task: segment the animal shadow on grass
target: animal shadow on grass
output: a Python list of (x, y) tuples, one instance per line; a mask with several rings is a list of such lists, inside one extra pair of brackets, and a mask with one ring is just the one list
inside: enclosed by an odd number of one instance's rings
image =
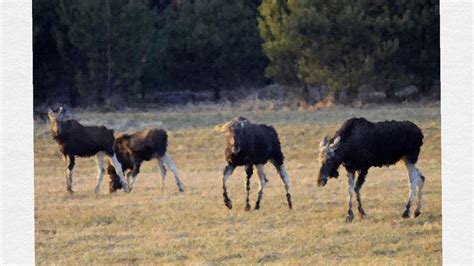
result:
[(234, 259), (238, 259), (242, 258), (242, 255), (240, 254), (229, 254), (231, 255), (226, 255), (219, 258), (218, 261), (219, 262), (223, 262)]
[(269, 253), (271, 254), (267, 254), (258, 259), (257, 263), (263, 263), (274, 262), (282, 259), (282, 254), (278, 253)]

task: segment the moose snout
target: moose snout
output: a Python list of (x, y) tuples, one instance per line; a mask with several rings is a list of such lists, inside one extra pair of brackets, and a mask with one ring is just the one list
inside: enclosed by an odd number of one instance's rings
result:
[(326, 184), (328, 180), (327, 178), (323, 178), (319, 177), (318, 180), (318, 186), (320, 187), (324, 187)]

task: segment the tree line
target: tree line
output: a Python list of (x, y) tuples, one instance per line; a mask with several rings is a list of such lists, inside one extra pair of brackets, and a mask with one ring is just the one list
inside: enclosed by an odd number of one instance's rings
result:
[(147, 94), (162, 90), (214, 90), (218, 98), (220, 88), (230, 89), (243, 87), (257, 88), (274, 81), (290, 88), (326, 84), (333, 90), (352, 92), (362, 85), (370, 85), (387, 92), (404, 85), (414, 84), (426, 92), (439, 78), (440, 61), (439, 40), (439, 1), (429, 0), (394, 1), (372, 0), (331, 0), (327, 1), (307, 0), (231, 0), (227, 1), (207, 0), (33, 0), (33, 76), (35, 105), (62, 96), (73, 104), (105, 103), (110, 96), (121, 97), (131, 102), (145, 99)]

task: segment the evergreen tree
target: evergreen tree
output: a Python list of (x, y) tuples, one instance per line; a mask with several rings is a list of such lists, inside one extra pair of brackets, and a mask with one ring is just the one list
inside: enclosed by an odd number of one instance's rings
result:
[(182, 1), (178, 7), (170, 5), (158, 15), (158, 31), (155, 44), (153, 61), (149, 65), (146, 76), (148, 84), (158, 84), (161, 88), (174, 89), (186, 88), (195, 89), (218, 89), (222, 86), (231, 87), (262, 84), (265, 80), (262, 74), (266, 64), (266, 60), (261, 50), (261, 39), (259, 38), (256, 19), (258, 3), (239, 0), (229, 1), (196, 0), (192, 1)]
[(60, 0), (35, 0), (32, 5), (33, 13), (33, 71), (34, 99), (35, 105), (45, 101), (53, 94), (55, 94), (55, 88), (59, 86), (61, 74), (63, 72), (61, 67), (58, 63), (60, 60), (60, 56), (57, 48), (52, 29), (59, 21), (55, 8), (58, 4)]
[(264, 0), (259, 9), (261, 17), (259, 23), (261, 35), (264, 40), (263, 49), (270, 61), (265, 73), (273, 79), (283, 83), (300, 84), (315, 84), (322, 81), (335, 90), (353, 90), (361, 85), (369, 84), (387, 90), (397, 86), (414, 83), (422, 87), (428, 87), (430, 83), (439, 78), (439, 23), (438, 2), (429, 0), (411, 1), (349, 0), (316, 1), (310, 0)]
[(151, 52), (153, 32), (153, 15), (144, 2), (129, 0), (80, 0), (61, 0), (58, 12), (60, 23), (56, 30), (56, 40), (65, 66), (67, 66), (73, 97), (77, 95), (86, 99), (93, 99), (103, 102), (113, 93), (136, 97), (141, 89), (140, 79), (143, 73), (143, 67)]

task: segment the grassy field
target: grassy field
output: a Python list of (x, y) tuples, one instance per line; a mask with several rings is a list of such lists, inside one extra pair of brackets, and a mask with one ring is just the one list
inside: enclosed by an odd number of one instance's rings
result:
[[(160, 178), (155, 161), (144, 163), (133, 192), (127, 195), (123, 191), (113, 194), (108, 194), (108, 180), (104, 179), (100, 195), (94, 193), (97, 172), (94, 158), (77, 159), (74, 178), (74, 196), (66, 192), (64, 164), (57, 146), (50, 135), (48, 124), (37, 122), (35, 126), (35, 186), (36, 260), (38, 264), (72, 264), (97, 263), (140, 264), (144, 263), (177, 264), (258, 264), (262, 263), (283, 264), (442, 264), (441, 239), (441, 174), (440, 111), (439, 104), (425, 105), (408, 104), (355, 108), (337, 106), (330, 109), (307, 111), (275, 110), (229, 106), (190, 106), (162, 111), (109, 113), (76, 112), (75, 117), (84, 124), (102, 124), (120, 131), (132, 131), (147, 127), (162, 127), (168, 130), (170, 155), (177, 165), (187, 190), (180, 194), (169, 171), (164, 191), (160, 192)], [(408, 195), (408, 174), (402, 163), (386, 168), (371, 168), (362, 191), (364, 206), (368, 216), (362, 220), (357, 216), (352, 224), (345, 224), (348, 197), (346, 173), (341, 166), (339, 179), (331, 179), (323, 189), (316, 186), (316, 175), (318, 170), (317, 151), (320, 140), (326, 135), (332, 135), (346, 119), (354, 116), (362, 116), (375, 121), (390, 119), (414, 121), (423, 130), (425, 137), (418, 166), (426, 178), (423, 209), (420, 218), (401, 219)], [(224, 165), (225, 136), (214, 131), (213, 126), (238, 115), (243, 115), (255, 122), (274, 125), (279, 134), (292, 187), (294, 210), (288, 210), (283, 186), (274, 168), (269, 163), (265, 168), (269, 180), (260, 211), (245, 212), (244, 168), (238, 168), (229, 180), (229, 194), (235, 208), (228, 210), (223, 204), (221, 179)], [(252, 179), (251, 198), (253, 206), (257, 195), (258, 183), (256, 173)]]

